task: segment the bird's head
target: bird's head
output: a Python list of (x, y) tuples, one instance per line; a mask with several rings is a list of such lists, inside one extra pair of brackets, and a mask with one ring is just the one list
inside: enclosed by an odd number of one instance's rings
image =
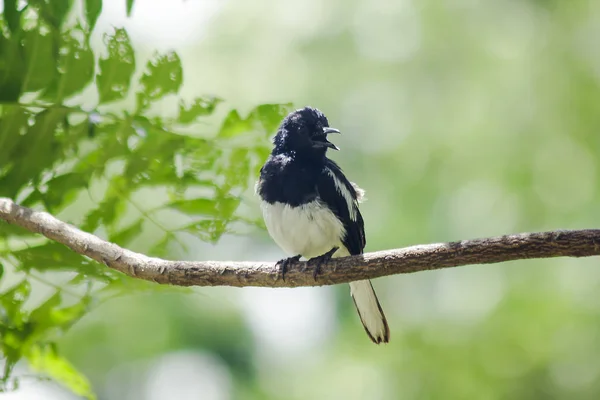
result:
[(331, 133), (339, 133), (339, 130), (330, 127), (327, 119), (323, 113), (316, 108), (308, 107), (291, 112), (282, 122), (273, 141), (275, 146), (274, 151), (277, 152), (294, 151), (301, 154), (316, 155), (324, 155), (328, 148), (339, 150), (339, 148), (332, 143), (328, 141), (327, 136)]

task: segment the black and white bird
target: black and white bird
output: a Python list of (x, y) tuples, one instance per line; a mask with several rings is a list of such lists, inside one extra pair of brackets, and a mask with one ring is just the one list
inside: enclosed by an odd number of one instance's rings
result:
[[(328, 120), (322, 112), (312, 107), (305, 107), (289, 114), (282, 122), (273, 141), (274, 147), (262, 169), (255, 190), (261, 198), (261, 206), (266, 226), (271, 237), (290, 257), (279, 262), (284, 274), (287, 263), (302, 257), (320, 263), (334, 257), (362, 254), (366, 243), (363, 219), (358, 206), (364, 194), (363, 190), (349, 181), (335, 162), (325, 156), (328, 149), (340, 150), (328, 138), (328, 134), (340, 132), (329, 126)], [(387, 321), (370, 280), (350, 282), (350, 291), (363, 325), (371, 340), (377, 344), (389, 342), (390, 333)]]

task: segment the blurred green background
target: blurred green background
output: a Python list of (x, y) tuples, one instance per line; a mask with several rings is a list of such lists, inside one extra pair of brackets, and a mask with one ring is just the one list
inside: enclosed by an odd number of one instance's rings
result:
[[(343, 134), (335, 142), (343, 151), (331, 155), (352, 179), (366, 190), (368, 199), (361, 207), (366, 223), (367, 251), (528, 231), (600, 227), (600, 194), (596, 187), (600, 170), (600, 3), (592, 1), (362, 0), (305, 1), (257, 0), (136, 1), (128, 19), (125, 1), (106, 0), (90, 38), (91, 49), (102, 49), (107, 33), (124, 26), (135, 52), (138, 72), (154, 52), (177, 51), (184, 74), (179, 96), (187, 101), (204, 94), (225, 99), (209, 119), (192, 130), (191, 137), (211, 137), (235, 108), (244, 119), (259, 104), (311, 105), (320, 108)], [(520, 261), (488, 266), (473, 266), (377, 279), (374, 283), (391, 328), (391, 344), (376, 347), (367, 339), (356, 314), (346, 286), (292, 289), (223, 288), (169, 289), (149, 285), (127, 292), (131, 280), (119, 281), (117, 296), (104, 296), (63, 335), (55, 337), (61, 353), (89, 379), (98, 398), (109, 400), (207, 399), (596, 399), (600, 397), (600, 275), (597, 258)], [(157, 252), (164, 231), (159, 224), (145, 224), (126, 247), (175, 259), (206, 260), (278, 260), (284, 255), (257, 224), (232, 225), (215, 244), (185, 232), (174, 236)], [(67, 399), (76, 397), (52, 382), (37, 381), (24, 363), (16, 366), (21, 389), (0, 395), (4, 399)], [(237, 186), (237, 211), (250, 221), (261, 220), (259, 205), (249, 179)], [(99, 201), (92, 188), (88, 197), (77, 196), (58, 216), (84, 227), (82, 217)], [(251, 179), (267, 154), (272, 125), (264, 134), (238, 137), (243, 146), (259, 148), (247, 172)], [(141, 209), (149, 209), (164, 192), (151, 189), (131, 195)], [(98, 96), (83, 90), (70, 104), (95, 108)], [(135, 107), (135, 95), (106, 108), (116, 112)], [(152, 111), (165, 119), (177, 108), (168, 100)], [(41, 281), (31, 290), (38, 299), (53, 292)], [(156, 221), (169, 222), (171, 214), (159, 214)], [(95, 232), (104, 237), (111, 236), (100, 226)], [(1, 287), (6, 288), (11, 278), (7, 272)]]

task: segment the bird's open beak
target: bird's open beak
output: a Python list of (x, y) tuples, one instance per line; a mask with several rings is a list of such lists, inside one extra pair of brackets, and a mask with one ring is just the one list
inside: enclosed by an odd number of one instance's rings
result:
[(325, 127), (324, 129), (323, 127), (323, 131), (324, 137), (323, 135), (322, 140), (314, 141), (313, 143), (313, 147), (325, 147), (330, 148), (334, 150), (340, 150), (336, 145), (332, 143), (327, 140), (327, 135), (331, 133), (339, 133), (341, 132), (337, 129), (329, 127)]

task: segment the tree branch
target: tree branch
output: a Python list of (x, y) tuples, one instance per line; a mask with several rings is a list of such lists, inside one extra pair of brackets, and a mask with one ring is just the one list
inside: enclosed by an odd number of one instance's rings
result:
[(362, 255), (333, 259), (322, 267), (322, 272), (315, 282), (310, 266), (307, 271), (305, 262), (298, 262), (290, 265), (284, 282), (280, 277), (275, 263), (258, 262), (202, 261), (171, 261), (150, 257), (124, 249), (65, 223), (48, 214), (17, 205), (10, 199), (0, 197), (0, 219), (44, 236), (68, 247), (75, 252), (84, 255), (132, 277), (153, 281), (162, 284), (185, 286), (233, 286), (292, 287), (330, 285), (397, 274), (475, 264), (485, 264), (532, 258), (571, 257), (582, 257), (600, 255), (600, 229), (574, 230), (563, 230), (535, 233), (524, 233), (490, 238), (414, 246), (398, 249), (368, 253)]

